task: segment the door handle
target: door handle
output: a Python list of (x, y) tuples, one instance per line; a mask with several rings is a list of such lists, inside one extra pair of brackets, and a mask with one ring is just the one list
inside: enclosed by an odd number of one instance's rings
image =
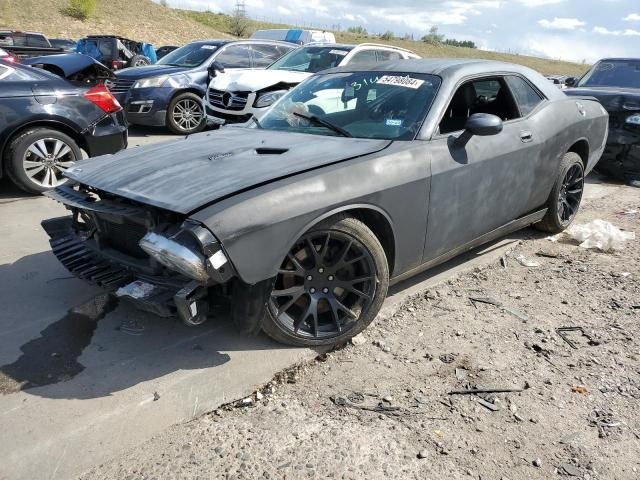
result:
[(523, 143), (529, 143), (533, 141), (533, 134), (529, 131), (523, 131), (520, 133), (520, 137)]

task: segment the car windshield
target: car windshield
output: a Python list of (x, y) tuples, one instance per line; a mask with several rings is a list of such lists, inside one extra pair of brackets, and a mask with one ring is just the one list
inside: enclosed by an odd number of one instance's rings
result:
[(344, 136), (370, 139), (413, 140), (419, 130), (441, 83), (440, 77), (424, 74), (371, 71), (367, 72), (337, 73), (313, 76), (286, 94), (260, 119), (257, 126), (265, 129), (322, 135)]
[(602, 86), (628, 88), (640, 88), (640, 60), (607, 60), (598, 62), (579, 82), (577, 86), (582, 87), (598, 87)]
[(177, 49), (169, 53), (158, 61), (157, 64), (164, 65), (168, 65), (191, 68), (199, 66), (207, 60), (214, 54), (218, 47), (217, 45), (210, 44), (192, 43)]
[(338, 66), (351, 49), (350, 47), (323, 46), (324, 47), (315, 46), (313, 47), (303, 47), (295, 50), (284, 56), (267, 68), (272, 69), (298, 71), (315, 73)]

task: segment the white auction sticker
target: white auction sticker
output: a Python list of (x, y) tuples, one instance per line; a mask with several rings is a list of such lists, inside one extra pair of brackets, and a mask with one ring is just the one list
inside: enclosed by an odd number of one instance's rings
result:
[(343, 50), (330, 50), (330, 52), (328, 53), (341, 56), (346, 56), (347, 54), (347, 52)]
[(216, 253), (209, 257), (209, 261), (212, 267), (216, 270), (217, 270), (225, 264), (227, 263), (227, 259), (222, 250), (218, 250)]
[(424, 84), (424, 80), (410, 77), (408, 75), (406, 76), (384, 75), (377, 80), (376, 84), (399, 86), (408, 88), (417, 89)]
[(214, 45), (203, 45), (202, 44), (201, 49), (208, 50), (217, 50), (218, 47)]

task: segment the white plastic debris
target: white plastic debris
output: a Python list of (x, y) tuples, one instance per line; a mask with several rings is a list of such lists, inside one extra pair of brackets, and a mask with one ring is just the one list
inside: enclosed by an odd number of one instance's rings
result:
[(518, 255), (515, 259), (523, 266), (532, 268), (541, 266), (540, 265), (540, 263), (531, 260), (522, 255)]
[(622, 231), (607, 221), (598, 219), (586, 224), (573, 225), (565, 231), (569, 236), (580, 243), (580, 247), (588, 249), (596, 248), (605, 251), (620, 250), (624, 248), (624, 242), (635, 239), (635, 232)]
[(130, 283), (124, 286), (119, 288), (116, 292), (116, 296), (120, 297), (127, 296), (135, 299), (139, 299), (147, 297), (155, 288), (155, 286), (146, 282), (140, 281), (139, 280)]

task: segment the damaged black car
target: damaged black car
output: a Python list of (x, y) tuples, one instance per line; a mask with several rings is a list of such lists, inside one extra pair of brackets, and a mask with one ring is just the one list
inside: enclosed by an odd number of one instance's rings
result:
[(614, 58), (600, 60), (581, 79), (568, 82), (575, 87), (564, 91), (567, 95), (596, 97), (608, 112), (610, 117), (609, 132), (606, 149), (596, 168), (597, 171), (632, 186), (640, 187), (640, 59)]
[(218, 302), (230, 299), (231, 316), (242, 332), (264, 331), (279, 342), (305, 346), (339, 344), (365, 329), (379, 313), (389, 286), (491, 240), (532, 224), (546, 231), (559, 232), (571, 224), (580, 206), (585, 176), (597, 162), (605, 146), (608, 115), (595, 99), (570, 99), (538, 73), (519, 65), (473, 60), (406, 60), (370, 65), (352, 65), (316, 74), (285, 94), (260, 120), (90, 160), (66, 171), (72, 183), (46, 193), (69, 208), (72, 215), (43, 221), (55, 255), (74, 275), (107, 288), (141, 308), (166, 316), (177, 315), (190, 326), (205, 322)]

